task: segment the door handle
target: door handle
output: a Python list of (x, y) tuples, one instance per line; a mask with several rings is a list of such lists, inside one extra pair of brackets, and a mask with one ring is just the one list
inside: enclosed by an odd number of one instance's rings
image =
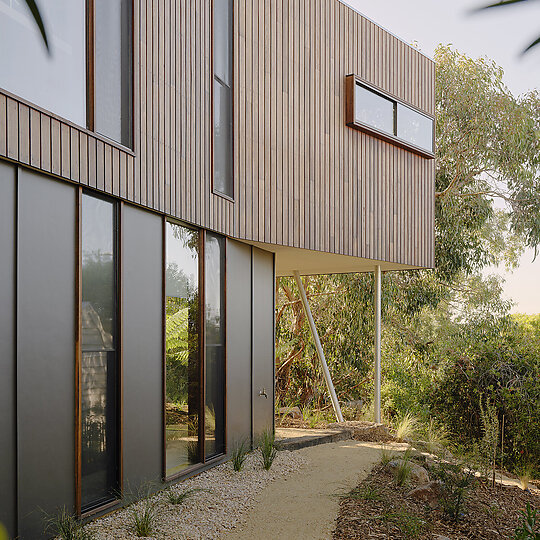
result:
[(263, 389), (259, 391), (259, 397), (266, 397), (264, 398), (268, 399), (268, 396), (266, 391), (265, 388), (261, 388)]

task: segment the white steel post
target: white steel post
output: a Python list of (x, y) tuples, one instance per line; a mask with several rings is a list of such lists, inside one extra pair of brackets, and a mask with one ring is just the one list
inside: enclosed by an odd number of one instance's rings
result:
[(374, 376), (375, 380), (375, 393), (374, 400), (375, 422), (380, 424), (381, 420), (381, 268), (379, 264), (375, 268), (375, 286), (374, 297), (375, 319), (375, 372)]
[(303, 306), (310, 325), (311, 331), (322, 367), (326, 383), (329, 391), (336, 417), (338, 422), (342, 422), (344, 421), (341, 410), (326, 361), (319, 337), (313, 318), (302, 281), (298, 271), (294, 270), (294, 275), (300, 294)]

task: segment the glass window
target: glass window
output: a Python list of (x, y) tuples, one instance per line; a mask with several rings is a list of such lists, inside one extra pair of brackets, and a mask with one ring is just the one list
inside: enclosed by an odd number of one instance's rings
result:
[(232, 82), (232, 4), (230, 0), (214, 0), (214, 32), (213, 36), (214, 58), (214, 74), (221, 82), (230, 87)]
[(82, 476), (81, 489), (83, 510), (95, 507), (116, 497), (118, 486), (118, 390), (116, 342), (116, 273), (115, 213), (113, 203), (83, 193), (81, 234), (82, 244), (82, 270), (81, 341), (82, 356), (81, 361), (81, 461)]
[(221, 193), (225, 194), (232, 197), (233, 193), (233, 170), (232, 165), (233, 161), (232, 150), (232, 119), (231, 90), (215, 79), (214, 84), (214, 188)]
[(166, 300), (166, 422), (166, 475), (171, 476), (180, 472), (186, 467), (200, 461), (199, 416), (201, 397), (199, 349), (199, 232), (185, 227), (168, 222), (166, 228), (166, 284), (165, 288)]
[(213, 97), (214, 135), (213, 147), (214, 151), (214, 189), (218, 192), (233, 198), (233, 108), (232, 99), (233, 31), (232, 0), (213, 0), (213, 39), (214, 79)]
[(355, 122), (362, 123), (370, 126), (392, 135), (394, 134), (394, 102), (356, 83), (355, 88)]
[(206, 341), (205, 370), (205, 454), (207, 458), (224, 453), (225, 389), (225, 315), (224, 310), (225, 296), (225, 245), (223, 238), (207, 232), (205, 246), (205, 337)]
[(397, 136), (405, 141), (430, 152), (433, 152), (433, 120), (422, 114), (408, 107), (398, 103), (397, 110)]
[(39, 31), (24, 2), (20, 0), (0, 0), (0, 73), (0, 87), (82, 126), (86, 126), (86, 71), (85, 0), (36, 0), (47, 32), (50, 50), (48, 54)]
[(95, 0), (95, 70), (94, 81), (95, 107), (94, 130), (104, 135), (127, 146), (131, 146), (132, 73), (131, 0)]

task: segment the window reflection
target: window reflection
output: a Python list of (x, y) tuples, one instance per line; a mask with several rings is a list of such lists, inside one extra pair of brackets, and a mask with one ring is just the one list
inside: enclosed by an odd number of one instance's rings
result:
[(21, 0), (0, 0), (0, 87), (34, 103), (82, 126), (86, 126), (86, 103), (85, 0), (45, 0), (37, 1), (47, 32), (50, 50), (48, 54), (38, 29), (25, 3)]
[(355, 121), (366, 124), (389, 134), (394, 134), (394, 102), (377, 94), (356, 83), (355, 88), (356, 95), (355, 98)]
[(199, 343), (199, 232), (171, 223), (167, 223), (166, 252), (166, 344), (166, 475), (170, 476), (182, 471), (185, 467), (200, 461), (199, 442), (200, 380)]
[(205, 454), (207, 458), (224, 452), (224, 419), (225, 400), (224, 396), (225, 362), (225, 315), (224, 311), (225, 293), (225, 267), (224, 238), (207, 232), (205, 246), (205, 348), (206, 352), (205, 365)]
[(431, 152), (433, 151), (433, 120), (410, 108), (398, 103), (397, 118), (397, 136), (402, 139), (421, 148), (425, 149)]
[(118, 477), (117, 381), (115, 275), (116, 269), (115, 226), (114, 205), (110, 202), (83, 193), (81, 231), (82, 251), (81, 358), (81, 481), (82, 508), (87, 510), (117, 497)]

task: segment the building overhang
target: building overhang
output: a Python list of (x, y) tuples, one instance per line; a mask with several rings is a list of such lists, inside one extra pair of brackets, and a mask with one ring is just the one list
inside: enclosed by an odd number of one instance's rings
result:
[(416, 269), (421, 267), (387, 261), (370, 259), (326, 252), (258, 242), (238, 240), (275, 254), (275, 260), (276, 276), (292, 276), (295, 269), (302, 275), (373, 272), (376, 266), (380, 266), (382, 271), (392, 271)]

